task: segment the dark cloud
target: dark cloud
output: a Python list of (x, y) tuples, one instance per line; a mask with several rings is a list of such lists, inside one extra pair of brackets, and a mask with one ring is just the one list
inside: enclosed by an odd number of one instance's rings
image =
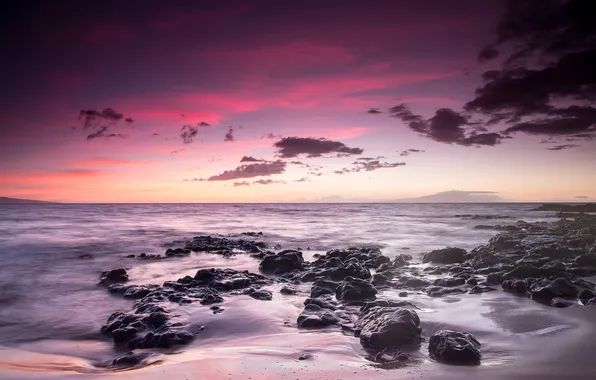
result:
[(129, 117), (124, 120), (124, 121), (129, 125), (134, 123), (136, 121), (133, 118)]
[(506, 10), (496, 30), (496, 39), (481, 51), (479, 57), (481, 61), (497, 58), (500, 49), (511, 53), (504, 60), (500, 69), (488, 71), (483, 74), (484, 84), (476, 90), (475, 97), (465, 105), (465, 110), (487, 117), (487, 123), (505, 123), (510, 126), (504, 131), (509, 134), (522, 133), (534, 135), (548, 135), (560, 138), (566, 135), (583, 135), (575, 139), (592, 140), (596, 134), (596, 109), (592, 106), (596, 97), (596, 16), (591, 1), (577, 0), (557, 1), (526, 0), (506, 2)]
[(467, 116), (463, 114), (447, 108), (442, 108), (436, 111), (434, 115), (429, 119), (425, 119), (420, 115), (414, 114), (406, 104), (400, 104), (389, 109), (391, 116), (402, 120), (409, 128), (418, 133), (435, 141), (445, 143), (466, 146), (493, 146), (499, 144), (504, 137), (497, 133), (478, 133), (475, 122), (471, 122)]
[(369, 114), (380, 114), (382, 113), (380, 109), (381, 108), (371, 108), (366, 112)]
[(182, 138), (183, 143), (188, 144), (192, 143), (194, 139), (194, 137), (196, 137), (198, 133), (198, 128), (192, 125), (187, 124), (189, 125), (184, 125), (181, 129), (180, 137)]
[(578, 147), (580, 145), (574, 144), (561, 144), (563, 145), (558, 145), (551, 147), (547, 148), (548, 150), (555, 151), (570, 149)]
[(204, 182), (206, 180), (203, 178), (194, 178), (190, 179), (184, 179), (183, 181), (187, 182), (190, 181)]
[(266, 185), (279, 183), (284, 184), (287, 182), (283, 181), (277, 181), (269, 179), (265, 180), (266, 179), (261, 179), (259, 180), (253, 181), (253, 185), (254, 184)]
[(224, 137), (224, 141), (227, 142), (231, 142), (235, 140), (234, 133), (234, 128), (231, 126), (229, 126), (227, 131)]
[(248, 164), (239, 166), (235, 169), (225, 171), (221, 174), (212, 176), (207, 179), (209, 181), (223, 181), (236, 179), (251, 178), (261, 176), (267, 176), (284, 173), (287, 163), (280, 160), (272, 162)]
[(308, 173), (307, 174), (320, 177), (321, 176), (324, 174), (320, 172), (308, 171)]
[(160, 136), (160, 133), (152, 133), (151, 137), (152, 136)]
[(274, 144), (278, 155), (283, 158), (294, 158), (304, 154), (307, 157), (320, 157), (328, 154), (339, 155), (358, 155), (363, 153), (363, 149), (359, 148), (350, 148), (343, 143), (338, 141), (334, 141), (322, 138), (285, 137)]
[(210, 124), (206, 122), (202, 121), (197, 124), (200, 127), (210, 127)]
[(302, 178), (292, 181), (294, 182), (308, 182), (311, 180), (307, 177), (302, 177)]
[(250, 156), (243, 156), (240, 161), (241, 162), (267, 162), (267, 160), (262, 159), (258, 159), (254, 157)]
[(90, 134), (86, 137), (87, 141), (93, 140), (94, 139), (103, 138), (107, 139), (112, 138), (128, 138), (128, 135), (117, 133), (108, 133), (108, 127), (106, 126), (100, 126), (96, 132)]
[(377, 160), (369, 161), (365, 162), (357, 161), (351, 163), (357, 167), (351, 170), (355, 172), (366, 171), (373, 171), (378, 169), (387, 168), (394, 168), (406, 165), (406, 163), (402, 162), (391, 163), (383, 162)]
[(241, 181), (243, 182), (234, 182), (233, 185), (235, 187), (246, 186), (250, 186), (250, 183), (246, 181)]
[(111, 108), (106, 108), (101, 111), (93, 110), (81, 110), (79, 113), (78, 119), (83, 121), (83, 125), (84, 129), (91, 128), (103, 123), (113, 124), (118, 122), (123, 118), (123, 114), (118, 112)]
[(170, 155), (174, 155), (179, 153), (185, 150), (186, 149), (176, 149), (178, 150), (174, 150), (169, 153)]
[(408, 156), (413, 153), (422, 153), (426, 152), (424, 150), (416, 149), (408, 149), (400, 152), (400, 156)]
[(586, 196), (574, 196), (575, 199), (587, 199), (590, 197)]

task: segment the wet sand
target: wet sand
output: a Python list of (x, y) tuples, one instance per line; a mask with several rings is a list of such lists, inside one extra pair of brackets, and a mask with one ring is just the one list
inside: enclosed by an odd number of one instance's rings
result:
[[(117, 371), (105, 368), (97, 360), (105, 350), (111, 350), (111, 342), (85, 341), (43, 341), (0, 350), (0, 379), (50, 379), (54, 378), (91, 379), (117, 378), (128, 379), (353, 379), (361, 378), (388, 379), (593, 379), (596, 372), (596, 361), (592, 360), (596, 352), (596, 308), (575, 306), (564, 309), (546, 307), (531, 300), (499, 292), (493, 292), (475, 296), (447, 297), (435, 299), (420, 295), (410, 299), (418, 306), (425, 338), (442, 327), (464, 330), (475, 335), (482, 344), (483, 359), (481, 366), (471, 367), (439, 364), (428, 358), (426, 342), (410, 350), (413, 362), (402, 368), (386, 368), (367, 360), (358, 339), (335, 328), (324, 330), (298, 330), (295, 325), (296, 316), (300, 313), (303, 297), (278, 295), (272, 302), (260, 302), (241, 295), (221, 305), (227, 311), (219, 315), (191, 312), (192, 318), (200, 318), (207, 327), (190, 346), (180, 348), (179, 352), (156, 355), (150, 358), (144, 367)], [(76, 358), (45, 353), (62, 351), (66, 354), (75, 351), (81, 354)], [(297, 360), (301, 353), (308, 353), (309, 359)]]

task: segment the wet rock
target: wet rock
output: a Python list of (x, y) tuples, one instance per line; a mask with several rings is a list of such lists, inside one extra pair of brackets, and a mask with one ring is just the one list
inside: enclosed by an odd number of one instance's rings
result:
[(132, 254), (128, 255), (127, 254), (126, 258), (136, 258), (136, 255)]
[(551, 307), (564, 308), (574, 305), (578, 305), (576, 301), (560, 298), (553, 298), (550, 303)]
[(527, 282), (523, 280), (505, 280), (502, 284), (502, 286), (503, 290), (508, 291), (515, 294), (522, 295), (526, 293), (527, 289)]
[(497, 289), (492, 287), (481, 285), (475, 285), (470, 289), (468, 293), (471, 294), (479, 294), (483, 293), (497, 290)]
[(335, 315), (335, 313), (329, 309), (323, 308), (315, 304), (307, 304), (301, 314), (298, 317), (297, 321), (298, 327), (303, 328), (319, 328), (326, 327), (331, 325), (338, 324), (340, 321), (339, 317)]
[(262, 236), (263, 234), (263, 232), (242, 232), (241, 235), (249, 236), (253, 237)]
[(550, 302), (554, 297), (567, 298), (576, 298), (578, 290), (574, 284), (566, 278), (560, 277), (552, 281), (547, 279), (543, 279), (531, 285), (528, 291), (532, 299), (536, 299), (545, 302)]
[(316, 280), (313, 284), (311, 288), (311, 298), (315, 298), (327, 294), (335, 294), (338, 287), (339, 283), (326, 280)]
[[(93, 257), (93, 255), (91, 254), (82, 254), (78, 256), (78, 258), (83, 259), (92, 259)], [(134, 258), (134, 255), (133, 256)]]
[(398, 296), (401, 297), (407, 297), (408, 295), (408, 293), (406, 292), (402, 292), (398, 293)]
[(411, 357), (407, 354), (398, 350), (390, 349), (385, 349), (378, 353), (374, 357), (375, 362), (387, 365), (387, 364), (400, 363), (408, 361)]
[(298, 290), (295, 288), (294, 287), (285, 285), (280, 289), (280, 293), (286, 295), (294, 295), (298, 293)]
[(434, 250), (424, 255), (422, 261), (426, 263), (432, 262), (430, 263), (448, 264), (463, 263), (466, 259), (467, 253), (464, 249), (452, 247), (448, 247), (443, 249)]
[(439, 278), (441, 279), (436, 279), (433, 283), (433, 285), (444, 287), (453, 287), (463, 285), (465, 284), (466, 280), (462, 278)]
[(373, 301), (365, 301), (358, 311), (361, 313), (365, 313), (369, 310), (375, 307), (382, 307), (403, 308), (401, 307), (410, 308), (414, 308), (414, 305), (407, 301), (387, 300), (375, 300)]
[(158, 285), (135, 285), (127, 286), (120, 284), (113, 284), (108, 287), (108, 292), (121, 295), (125, 298), (136, 299), (140, 299), (146, 296), (159, 287)]
[(160, 332), (149, 332), (142, 338), (129, 341), (126, 347), (143, 349), (152, 348), (170, 348), (177, 345), (182, 345), (190, 343), (195, 338), (192, 334), (186, 331), (180, 330), (167, 329)]
[(210, 309), (211, 310), (213, 311), (213, 314), (218, 314), (223, 312), (224, 310), (224, 309), (218, 306), (211, 306)]
[(239, 271), (227, 268), (228, 269), (209, 268), (211, 269), (201, 269), (195, 274), (193, 286), (203, 285), (204, 286), (208, 286), (218, 290), (228, 291), (246, 288), (256, 284), (263, 285), (272, 282), (266, 278), (266, 277), (246, 271)]
[(363, 266), (357, 262), (351, 262), (346, 265), (333, 269), (332, 269), (328, 276), (335, 281), (340, 281), (348, 277), (363, 279), (367, 279), (371, 277), (369, 269)]
[(137, 365), (143, 361), (148, 355), (146, 354), (142, 355), (140, 354), (136, 354), (132, 351), (129, 351), (124, 355), (120, 357), (113, 360), (112, 365), (117, 366), (128, 367)]
[(298, 357), (296, 358), (301, 361), (304, 360), (310, 359), (312, 356), (311, 354), (307, 353), (300, 353)]
[(207, 252), (224, 255), (231, 255), (239, 251), (250, 253), (258, 253), (267, 248), (267, 243), (241, 239), (235, 240), (220, 237), (206, 236), (198, 236), (184, 243), (185, 247), (196, 252)]
[(578, 299), (583, 300), (588, 300), (596, 297), (596, 295), (593, 291), (586, 289), (584, 289), (578, 293)]
[(499, 285), (503, 283), (504, 279), (504, 273), (502, 272), (492, 272), (494, 273), (489, 273), (486, 280), (487, 284), (492, 285)]
[(100, 276), (100, 283), (107, 284), (124, 282), (128, 281), (128, 274), (124, 268), (118, 268), (120, 269), (115, 269), (107, 271), (102, 272)]
[(301, 251), (284, 250), (275, 255), (265, 257), (258, 268), (263, 272), (268, 273), (281, 274), (295, 270), (302, 269), (304, 262)]
[(426, 289), (426, 294), (431, 297), (440, 297), (448, 295), (457, 294), (461, 294), (466, 293), (466, 290), (459, 288), (451, 288), (436, 286), (431, 286)]
[(191, 250), (187, 248), (177, 248), (175, 249), (167, 249), (165, 253), (166, 258), (167, 257), (181, 257), (188, 256), (191, 252)]
[(589, 306), (596, 306), (596, 298), (591, 298), (593, 299), (587, 300), (585, 303), (584, 301), (584, 305)]
[(590, 253), (591, 254), (586, 254), (578, 256), (575, 260), (575, 263), (581, 266), (583, 266), (596, 267), (596, 254)]
[(360, 301), (374, 299), (376, 298), (377, 290), (370, 282), (357, 278), (347, 277), (340, 284), (336, 290), (336, 297), (338, 300), (349, 301)]
[(248, 295), (255, 299), (259, 300), (266, 301), (272, 300), (273, 296), (271, 291), (259, 289), (260, 290), (254, 290), (250, 292), (248, 292)]
[(543, 273), (541, 269), (531, 264), (521, 264), (511, 271), (507, 272), (503, 277), (508, 278), (523, 279), (533, 277), (538, 278), (536, 277), (541, 277)]
[(464, 365), (479, 364), (481, 359), (480, 344), (473, 335), (467, 333), (444, 330), (431, 336), (429, 343), (429, 353), (431, 357), (439, 362), (451, 364), (460, 364)]
[(361, 345), (366, 348), (372, 348), (379, 351), (389, 348), (398, 348), (404, 344), (416, 342), (420, 341), (420, 321), (418, 315), (412, 310), (396, 307), (386, 307), (376, 306), (361, 312), (354, 325), (355, 332), (360, 338)]
[(337, 301), (330, 295), (319, 296), (321, 297), (311, 298), (307, 298), (304, 302), (305, 307), (306, 305), (313, 304), (325, 309), (333, 310), (337, 309), (339, 305)]
[(466, 284), (474, 286), (479, 284), (478, 283), (477, 279), (473, 278), (469, 278), (466, 282)]
[(371, 279), (371, 283), (377, 288), (384, 287), (389, 286), (387, 285), (391, 283), (391, 280), (386, 276), (380, 273), (375, 273), (372, 277)]

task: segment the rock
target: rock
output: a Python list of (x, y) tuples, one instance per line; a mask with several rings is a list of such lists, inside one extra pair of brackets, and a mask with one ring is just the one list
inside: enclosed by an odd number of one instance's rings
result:
[(265, 257), (261, 262), (259, 268), (262, 272), (268, 273), (281, 274), (296, 270), (302, 269), (304, 260), (300, 251), (284, 250), (275, 255)]
[(596, 297), (596, 295), (593, 291), (586, 289), (584, 289), (578, 293), (578, 299), (583, 300), (588, 300)]
[(433, 285), (445, 287), (453, 287), (463, 285), (466, 283), (465, 279), (461, 278), (438, 278), (440, 279), (436, 279), (433, 283)]
[(471, 294), (479, 294), (483, 293), (497, 290), (497, 289), (492, 287), (481, 285), (475, 285), (470, 289), (468, 293)]
[(424, 255), (422, 261), (425, 263), (431, 262), (432, 263), (448, 264), (463, 263), (466, 259), (467, 253), (464, 249), (451, 247), (448, 247), (443, 249), (434, 250)]
[(389, 278), (386, 276), (380, 273), (376, 273), (372, 276), (371, 281), (371, 283), (377, 288), (386, 286), (391, 282)]
[(383, 350), (374, 356), (374, 361), (378, 363), (386, 364), (390, 364), (398, 362), (399, 363), (407, 361), (410, 359), (410, 356), (407, 354), (398, 350), (388, 349), (390, 350)]
[(286, 295), (294, 295), (298, 293), (298, 290), (295, 288), (294, 287), (285, 285), (280, 289), (280, 293)]
[(113, 360), (112, 364), (115, 366), (124, 366), (128, 367), (130, 366), (134, 366), (142, 362), (143, 359), (147, 357), (147, 354), (143, 355), (139, 354), (136, 354), (132, 351), (128, 351), (125, 355), (120, 357)]
[(127, 254), (126, 258), (136, 258), (136, 255), (132, 254), (128, 255)]
[(102, 272), (100, 276), (100, 283), (107, 284), (115, 283), (119, 283), (128, 281), (128, 274), (124, 268), (118, 268), (120, 269), (115, 269), (107, 271)]
[(431, 357), (439, 362), (451, 364), (458, 364), (462, 365), (479, 364), (481, 359), (480, 344), (471, 334), (467, 333), (444, 330), (432, 335), (429, 341), (429, 353)]
[(181, 257), (188, 256), (191, 252), (191, 250), (187, 248), (177, 248), (175, 249), (167, 249), (165, 253), (166, 258), (167, 257)]
[(248, 295), (255, 299), (265, 301), (272, 300), (272, 293), (271, 291), (259, 289), (248, 293)]
[(591, 298), (593, 299), (588, 300), (585, 302), (583, 303), (587, 306), (596, 306), (596, 298)]
[(507, 272), (504, 277), (507, 278), (523, 279), (533, 277), (537, 278), (542, 276), (542, 270), (531, 264), (521, 264), (511, 271)]
[(449, 288), (437, 286), (431, 286), (426, 289), (426, 291), (427, 295), (431, 297), (440, 297), (453, 294), (462, 294), (467, 292), (463, 289), (459, 288)]
[(576, 263), (581, 266), (585, 266), (596, 267), (596, 254), (590, 253), (591, 254), (586, 254), (576, 257), (575, 262)]
[(401, 297), (407, 297), (408, 295), (408, 293), (406, 292), (402, 292), (398, 293), (398, 296)]
[(336, 290), (336, 297), (338, 300), (349, 301), (354, 301), (373, 300), (376, 298), (377, 290), (370, 282), (357, 278), (350, 277), (346, 277), (340, 284)]
[(545, 302), (550, 302), (554, 297), (567, 298), (571, 298), (575, 299), (578, 292), (577, 287), (566, 278), (560, 277), (552, 281), (547, 279), (543, 279), (531, 285), (528, 291), (532, 299), (536, 299)]
[(208, 236), (198, 236), (190, 240), (185, 242), (185, 248), (189, 249), (196, 252), (208, 252), (228, 256), (234, 254), (240, 250), (249, 253), (258, 253), (267, 248), (267, 243), (241, 239), (237, 240), (233, 240), (225, 238)]
[(578, 305), (576, 301), (560, 298), (553, 298), (550, 303), (551, 307), (564, 308), (574, 305)]
[(515, 294), (521, 295), (525, 294), (527, 289), (527, 285), (526, 281), (522, 280), (507, 280), (502, 283), (502, 287), (504, 291), (505, 290)]
[(327, 294), (335, 294), (338, 287), (339, 283), (326, 280), (316, 280), (313, 284), (311, 288), (311, 298), (315, 298)]
[(492, 272), (494, 273), (489, 273), (486, 280), (487, 284), (492, 285), (499, 285), (503, 283), (504, 279), (503, 272)]
[(359, 335), (361, 344), (366, 348), (372, 348), (379, 351), (389, 348), (397, 348), (404, 344), (418, 342), (420, 339), (421, 330), (419, 316), (413, 311), (408, 309), (396, 307), (387, 307), (375, 306), (360, 313), (359, 317), (354, 326), (357, 334)]
[(469, 278), (466, 282), (466, 284), (474, 286), (479, 284), (478, 283), (477, 279), (473, 278)]
[(429, 285), (431, 284), (427, 281), (421, 278), (413, 277), (407, 277), (404, 279), (399, 279), (401, 284), (403, 280), (403, 285), (404, 285), (410, 288), (415, 288), (413, 289), (424, 287)]
[(340, 319), (336, 316), (334, 312), (328, 309), (322, 308), (315, 304), (307, 304), (301, 314), (298, 317), (297, 321), (298, 327), (303, 328), (318, 328), (325, 327), (339, 323)]
[(348, 277), (363, 279), (367, 279), (371, 277), (369, 269), (356, 262), (351, 262), (344, 266), (336, 268), (331, 271), (329, 275), (332, 280), (336, 281), (340, 281)]
[(306, 360), (312, 357), (312, 355), (308, 353), (300, 353), (298, 357), (296, 358), (301, 361), (303, 360)]
[(314, 304), (322, 308), (323, 308), (331, 310), (336, 310), (338, 306), (338, 302), (330, 295), (326, 295), (315, 298), (308, 298), (304, 301), (304, 305)]
[(232, 269), (228, 269), (211, 268), (209, 269), (199, 269), (193, 278), (191, 286), (208, 286), (218, 290), (227, 291), (247, 288), (253, 285), (266, 284), (272, 282), (266, 278), (266, 277), (246, 271), (239, 271)]

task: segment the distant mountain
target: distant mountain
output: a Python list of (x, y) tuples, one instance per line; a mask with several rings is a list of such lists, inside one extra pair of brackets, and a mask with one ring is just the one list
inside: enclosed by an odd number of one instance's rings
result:
[(24, 199), (14, 198), (4, 197), (0, 197), (0, 204), (27, 204), (48, 203), (52, 203), (54, 202), (49, 202), (36, 200)]
[(481, 191), (466, 191), (453, 190), (436, 193), (435, 194), (412, 198), (405, 198), (389, 201), (396, 203), (476, 203), (499, 202), (505, 201), (495, 192)]

